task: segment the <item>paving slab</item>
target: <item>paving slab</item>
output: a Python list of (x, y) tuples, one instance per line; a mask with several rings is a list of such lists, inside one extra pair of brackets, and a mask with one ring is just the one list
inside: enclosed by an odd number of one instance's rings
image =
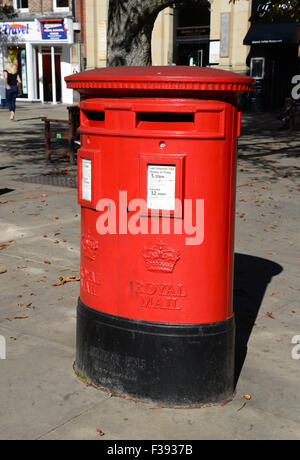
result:
[[(76, 335), (76, 302), (79, 294), (80, 260), (80, 208), (77, 204), (76, 190), (63, 181), (64, 187), (24, 181), (25, 177), (41, 177), (49, 172), (76, 179), (76, 166), (71, 166), (65, 158), (56, 158), (48, 165), (45, 160), (42, 116), (67, 118), (66, 106), (18, 104), (17, 122), (9, 122), (6, 110), (0, 108), (0, 281), (1, 287), (0, 310), (0, 334), (6, 340), (6, 360), (0, 359), (0, 439), (89, 440), (213, 440), (300, 439), (300, 415), (299, 392), (300, 359), (293, 359), (293, 338), (300, 334), (299, 292), (300, 268), (299, 202), (300, 198), (300, 145), (299, 128), (291, 132), (282, 130), (274, 114), (244, 114), (242, 132), (238, 147), (234, 300), (237, 326), (236, 393), (233, 401), (224, 406), (187, 409), (164, 408), (156, 405), (113, 396), (86, 384), (73, 371)], [(53, 286), (63, 277), (73, 276), (75, 280), (59, 286)]]

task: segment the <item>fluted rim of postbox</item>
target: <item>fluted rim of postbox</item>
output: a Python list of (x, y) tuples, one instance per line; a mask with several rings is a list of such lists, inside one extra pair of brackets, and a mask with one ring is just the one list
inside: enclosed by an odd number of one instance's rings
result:
[(133, 90), (166, 90), (195, 91), (219, 91), (242, 92), (253, 90), (254, 81), (252, 78), (235, 73), (218, 69), (194, 67), (182, 66), (166, 66), (136, 67), (132, 66), (130, 67), (111, 67), (92, 70), (65, 77), (68, 88), (74, 89)]

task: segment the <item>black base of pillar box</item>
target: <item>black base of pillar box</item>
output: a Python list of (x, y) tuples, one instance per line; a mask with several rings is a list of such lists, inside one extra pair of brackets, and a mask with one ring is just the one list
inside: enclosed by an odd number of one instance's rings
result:
[(77, 322), (77, 339), (75, 369), (77, 374), (83, 376), (92, 384), (104, 388), (117, 395), (123, 395), (146, 401), (158, 402), (165, 405), (188, 406), (225, 402), (232, 399), (234, 391), (234, 344), (235, 330), (234, 319), (216, 323), (204, 324), (166, 324), (134, 320), (102, 313), (86, 306), (79, 299)]

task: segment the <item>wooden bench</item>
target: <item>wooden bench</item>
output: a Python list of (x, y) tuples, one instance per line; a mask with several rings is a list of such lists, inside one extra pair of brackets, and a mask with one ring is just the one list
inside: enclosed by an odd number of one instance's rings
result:
[[(46, 161), (51, 161), (51, 155), (64, 155), (69, 154), (69, 159), (72, 164), (74, 163), (76, 147), (75, 143), (77, 136), (77, 130), (80, 124), (80, 112), (78, 106), (68, 106), (68, 120), (58, 119), (51, 119), (44, 117), (41, 118), (45, 125), (45, 151)], [(64, 139), (68, 140), (69, 146), (68, 150), (64, 149), (65, 150), (52, 149), (52, 145), (51, 140), (55, 139), (57, 140)], [(66, 131), (63, 126), (58, 125), (63, 125), (67, 127)]]

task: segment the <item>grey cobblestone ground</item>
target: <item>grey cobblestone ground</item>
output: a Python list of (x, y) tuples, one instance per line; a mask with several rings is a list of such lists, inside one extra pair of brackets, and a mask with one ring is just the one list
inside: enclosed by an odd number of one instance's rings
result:
[[(292, 359), (292, 338), (300, 333), (299, 293), (300, 289), (299, 211), (300, 189), (300, 145), (299, 126), (294, 132), (280, 131), (280, 123), (273, 114), (244, 114), (242, 134), (239, 143), (237, 190), (234, 301), (238, 328), (237, 343), (237, 384), (235, 399), (225, 406), (190, 410), (161, 409), (151, 405), (113, 397), (85, 385), (75, 377), (72, 369), (75, 346), (76, 300), (79, 293), (79, 282), (54, 287), (60, 276), (79, 276), (80, 236), (80, 211), (73, 188), (77, 170), (61, 157), (45, 165), (42, 115), (67, 118), (65, 106), (18, 104), (17, 122), (9, 122), (6, 110), (0, 108), (0, 279), (1, 287), (0, 310), (0, 334), (7, 340), (6, 360), (0, 360), (1, 389), (0, 396), (0, 439), (97, 439), (101, 440), (158, 439), (186, 440), (199, 439), (300, 439), (300, 415), (299, 390), (300, 360)], [(64, 187), (28, 182), (26, 178), (51, 177), (61, 177)], [(252, 395), (250, 400), (243, 399), (246, 394)]]

